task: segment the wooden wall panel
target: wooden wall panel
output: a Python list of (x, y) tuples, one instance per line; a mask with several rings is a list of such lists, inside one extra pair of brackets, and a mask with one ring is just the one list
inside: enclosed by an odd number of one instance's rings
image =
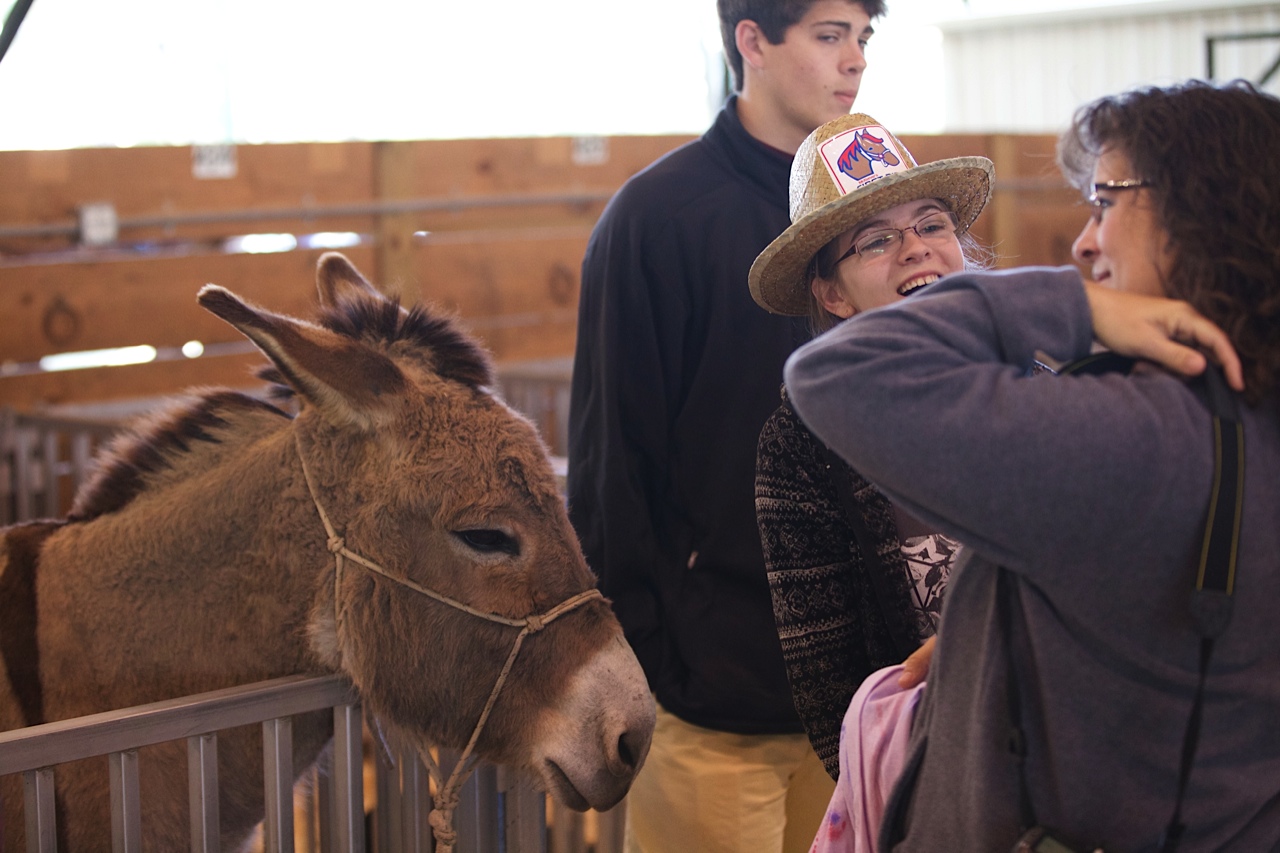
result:
[[(1021, 199), (1017, 207), (1017, 254), (1007, 251), (1002, 253), (1000, 266), (1007, 267), (1030, 265), (1071, 265), (1075, 263), (1071, 255), (1072, 244), (1084, 226), (1088, 213), (1079, 196), (1073, 192), (1064, 192), (1065, 199), (1036, 197)], [(1082, 274), (1088, 274), (1088, 268), (1080, 267)]]
[[(308, 317), (316, 306), (315, 267), (320, 251), (300, 251), (262, 255), (205, 253), (163, 258), (136, 258), (95, 263), (45, 264), (0, 268), (0, 316), (6, 317), (6, 331), (0, 338), (0, 361), (32, 362), (52, 353), (135, 345), (178, 346), (192, 339), (207, 343), (242, 340), (240, 333), (198, 305), (195, 296), (204, 284), (213, 282), (273, 311)], [(368, 274), (373, 264), (372, 249), (356, 247), (345, 254)]]
[(949, 134), (945, 135), (902, 135), (901, 140), (918, 163), (922, 164), (942, 159), (965, 156), (984, 156), (993, 159), (993, 139), (990, 135), (976, 134)]
[(610, 195), (629, 177), (693, 136), (603, 137), (600, 141), (606, 153), (600, 162), (575, 162), (575, 140), (567, 137), (511, 139), (420, 141), (381, 144), (404, 147), (399, 156), (398, 174), (404, 184), (396, 192), (403, 197), (456, 199), (552, 195), (587, 196), (591, 201), (531, 206), (461, 208), (454, 210), (412, 213), (414, 228), (428, 231), (519, 226), (531, 223), (558, 225), (593, 223)]
[[(0, 152), (0, 229), (32, 225), (71, 227), (81, 204), (111, 202), (123, 224), (136, 218), (176, 217), (182, 220), (167, 227), (124, 227), (121, 242), (214, 241), (245, 233), (340, 231), (371, 233), (405, 232), (517, 226), (535, 222), (552, 225), (591, 223), (597, 218), (609, 195), (629, 176), (692, 136), (601, 137), (598, 161), (575, 161), (575, 140), (567, 137), (548, 138), (238, 146), (236, 176), (224, 179), (193, 178), (191, 147)], [(357, 212), (331, 214), (318, 209), (369, 204), (379, 200), (458, 200), (458, 207), (441, 210), (417, 210), (382, 218)], [(61, 250), (76, 244), (75, 234), (0, 237), (0, 256)], [(469, 206), (468, 201), (512, 199), (535, 194), (571, 196), (577, 201), (529, 206)], [(322, 215), (299, 217), (286, 212), (315, 207)], [(235, 211), (251, 214), (241, 219), (226, 218)], [(186, 218), (205, 215), (210, 221), (191, 222)]]
[[(0, 152), (0, 226), (72, 223), (81, 204), (110, 201), (121, 219), (254, 209), (259, 210), (372, 202), (374, 195), (372, 180), (373, 142), (237, 146), (237, 175), (224, 179), (195, 179), (192, 174), (192, 148), (177, 147)], [(311, 221), (291, 219), (254, 221), (247, 229), (245, 223), (216, 222), (129, 231), (122, 235), (125, 241), (215, 238), (234, 234), (280, 231), (303, 233), (325, 230), (371, 230), (371, 219), (367, 216)], [(8, 238), (0, 242), (0, 254), (48, 248), (59, 241)]]
[(429, 197), (474, 195), (488, 193), (518, 193), (555, 192), (594, 189), (615, 189), (628, 177), (693, 136), (667, 136), (602, 137), (605, 154), (596, 162), (575, 161), (575, 140), (568, 137), (422, 141), (409, 142), (413, 159), (413, 195)]
[(1070, 244), (1082, 226), (1087, 215), (1079, 203), (1079, 194), (1067, 185), (1057, 168), (1055, 155), (1056, 137), (1049, 135), (1002, 135), (994, 137), (997, 168), (997, 191), (989, 207), (993, 246), (997, 253), (997, 265), (1003, 268), (1025, 265), (1058, 265), (1071, 263)]
[(415, 281), (403, 289), (405, 294), (457, 313), (501, 361), (571, 355), (574, 345), (581, 261), (591, 229), (585, 226), (576, 228), (531, 229), (434, 235), (416, 248), (414, 261)]
[(1057, 167), (1055, 157), (1056, 137), (1052, 135), (1003, 135), (949, 134), (932, 136), (905, 136), (901, 139), (919, 163), (959, 156), (986, 156), (995, 163), (996, 181), (992, 199), (971, 230), (974, 236), (984, 245), (994, 249), (999, 267), (1035, 264), (1059, 265), (1072, 263), (1069, 247), (1083, 225), (1086, 213), (1075, 190), (1068, 188)]
[(145, 364), (5, 377), (0, 377), (0, 405), (9, 405), (25, 410), (65, 404), (77, 404), (159, 397), (178, 394), (186, 389), (204, 386), (222, 386), (240, 389), (259, 388), (264, 384), (253, 376), (253, 371), (267, 363), (265, 357), (257, 352), (229, 356), (163, 361)]
[[(5, 376), (4, 363), (29, 363), (53, 352), (146, 343), (173, 348), (189, 340), (244, 343), (237, 333), (194, 303), (198, 287), (212, 280), (274, 310), (307, 317), (313, 308), (315, 250), (263, 255), (226, 255), (214, 249), (226, 235), (276, 231), (357, 230), (375, 239), (345, 253), (376, 283), (410, 301), (429, 300), (460, 316), (502, 362), (564, 358), (573, 352), (581, 259), (591, 229), (610, 195), (630, 176), (692, 136), (654, 136), (581, 140), (554, 138), (239, 146), (237, 176), (226, 180), (196, 180), (191, 173), (191, 148), (167, 148), (0, 153), (0, 315), (7, 323), (0, 337), (0, 402), (60, 402), (170, 393), (189, 385), (240, 380), (253, 356), (243, 354), (39, 376)], [(996, 161), (997, 181), (992, 202), (973, 228), (974, 235), (997, 250), (1000, 265), (1069, 263), (1070, 246), (1086, 216), (1075, 192), (1065, 188), (1054, 164), (1054, 137), (968, 134), (903, 137), (918, 162), (980, 154)], [(171, 245), (152, 255), (79, 250), (41, 259), (20, 254), (69, 239), (25, 240), (2, 235), (5, 227), (69, 224), (79, 203), (110, 200), (122, 217), (209, 213), (210, 222), (178, 228), (126, 232), (122, 242), (152, 239)], [(366, 213), (335, 217), (270, 221), (254, 212), (323, 205), (365, 205)], [(368, 212), (378, 201), (406, 202), (420, 209)]]

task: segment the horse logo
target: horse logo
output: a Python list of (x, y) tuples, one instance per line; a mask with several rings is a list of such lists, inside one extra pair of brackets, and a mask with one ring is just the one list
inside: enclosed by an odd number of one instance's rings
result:
[(848, 194), (875, 180), (915, 166), (911, 156), (883, 126), (871, 124), (865, 124), (848, 129), (829, 138), (818, 145), (818, 156), (840, 195)]
[(838, 169), (860, 184), (876, 173), (875, 163), (880, 163), (892, 168), (900, 165), (901, 161), (885, 143), (884, 139), (873, 135), (868, 127), (856, 131), (852, 141), (836, 161)]

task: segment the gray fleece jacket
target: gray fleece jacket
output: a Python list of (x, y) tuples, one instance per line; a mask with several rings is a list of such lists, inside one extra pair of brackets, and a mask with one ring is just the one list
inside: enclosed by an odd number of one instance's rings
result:
[[(1080, 278), (1073, 269), (1033, 269), (952, 276), (918, 297), (856, 317), (796, 351), (785, 372), (796, 410), (817, 435), (910, 512), (968, 544), (970, 554), (953, 575), (925, 697), (913, 731), (913, 754), (924, 753), (910, 798), (902, 851), (1009, 851), (1019, 835), (1017, 778), (1007, 742), (1006, 653), (1013, 652), (1028, 743), (1027, 777), (1038, 822), (1110, 851), (1154, 851), (1173, 810), (1181, 748), (1197, 680), (1199, 641), (1187, 609), (1213, 477), (1211, 419), (1197, 387), (1147, 365), (1128, 376), (1027, 376), (1038, 350), (1061, 362), (1087, 355), (1093, 340), (1090, 316)], [(1245, 434), (1244, 513), (1232, 621), (1216, 645), (1206, 686), (1203, 726), (1182, 814), (1188, 830), (1178, 851), (1265, 851), (1280, 842), (1280, 413), (1273, 394), (1256, 408), (1241, 407)], [(1012, 639), (1003, 640), (995, 616), (997, 565), (1012, 571)]]

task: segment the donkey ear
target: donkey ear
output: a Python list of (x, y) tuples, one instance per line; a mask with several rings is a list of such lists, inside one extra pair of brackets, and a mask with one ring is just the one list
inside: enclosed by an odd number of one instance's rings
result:
[(327, 252), (320, 257), (317, 266), (317, 286), (321, 306), (334, 309), (342, 302), (361, 296), (371, 295), (385, 300), (385, 295), (369, 282), (345, 256), (337, 252)]
[(326, 420), (336, 425), (368, 430), (391, 416), (398, 410), (408, 385), (407, 379), (391, 360), (357, 341), (303, 321), (275, 314), (246, 303), (222, 287), (208, 283), (199, 291), (198, 300), (202, 306), (241, 331), (267, 355), (294, 389), (306, 400), (317, 407)]

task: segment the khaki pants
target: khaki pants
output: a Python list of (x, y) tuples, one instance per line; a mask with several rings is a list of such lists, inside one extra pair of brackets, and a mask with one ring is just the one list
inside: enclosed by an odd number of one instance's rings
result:
[(684, 722), (658, 706), (656, 727), (648, 757), (627, 798), (626, 853), (808, 853), (835, 787), (804, 735), (739, 735), (706, 729)]

